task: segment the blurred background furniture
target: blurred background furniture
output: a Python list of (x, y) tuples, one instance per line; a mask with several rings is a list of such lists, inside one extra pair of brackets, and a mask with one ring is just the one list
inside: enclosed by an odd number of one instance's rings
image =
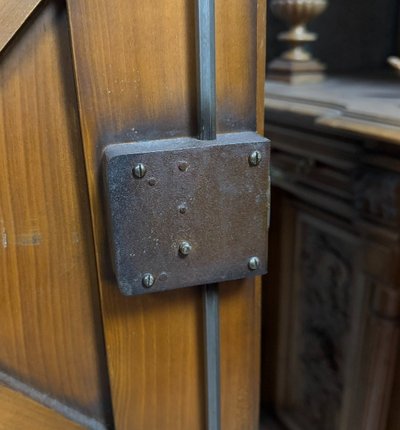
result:
[(290, 430), (400, 429), (400, 357), (398, 350), (400, 311), (400, 234), (400, 83), (395, 80), (380, 78), (345, 78), (327, 79), (324, 83), (294, 87), (276, 83), (267, 83), (266, 131), (273, 143), (272, 165), (273, 203), (270, 254), (270, 271), (264, 291), (265, 386), (264, 399)]
[[(398, 2), (394, 0), (331, 1), (328, 9), (310, 24), (310, 30), (318, 33), (319, 39), (312, 48), (314, 56), (327, 65), (327, 79), (317, 84), (289, 85), (266, 79), (265, 133), (272, 140), (272, 201), (269, 275), (264, 279), (263, 308), (262, 409), (274, 417), (278, 428), (293, 430), (400, 430), (400, 356), (399, 349), (400, 291), (400, 78), (387, 64), (387, 57), (399, 54), (398, 20)], [(277, 58), (285, 48), (275, 37), (286, 27), (269, 14), (268, 59)]]
[(278, 33), (278, 40), (289, 44), (289, 49), (282, 53), (279, 58), (274, 59), (269, 65), (269, 78), (275, 80), (294, 84), (301, 83), (309, 83), (321, 81), (324, 77), (325, 66), (317, 60), (312, 57), (312, 54), (303, 46), (317, 40), (317, 34), (307, 31), (306, 24), (325, 10), (328, 4), (328, 0), (272, 0), (270, 4), (273, 14), (289, 24), (289, 30)]

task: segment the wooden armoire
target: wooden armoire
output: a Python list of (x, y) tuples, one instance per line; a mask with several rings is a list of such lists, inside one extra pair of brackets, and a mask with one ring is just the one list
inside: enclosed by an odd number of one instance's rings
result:
[(270, 272), (267, 276), (264, 288), (264, 359), (264, 401), (274, 412), (287, 430), (400, 430), (400, 290), (399, 286), (400, 242), (399, 232), (400, 220), (400, 79), (389, 73), (384, 74), (329, 77), (324, 82), (293, 87), (266, 80), (266, 128), (272, 142), (271, 170), (272, 192)]
[[(195, 0), (0, 0), (0, 409), (0, 429), (62, 429), (199, 430), (205, 428), (205, 395), (201, 288), (194, 287), (134, 297), (123, 296), (118, 290), (111, 264), (104, 208), (104, 191), (101, 177), (103, 148), (110, 143), (190, 136), (196, 135), (196, 79)], [(264, 132), (265, 0), (217, 0), (215, 5), (217, 96), (217, 133), (252, 131)], [(220, 284), (221, 420), (223, 430), (256, 429), (258, 425), (259, 393), (260, 307), (260, 282), (258, 276), (243, 280)]]

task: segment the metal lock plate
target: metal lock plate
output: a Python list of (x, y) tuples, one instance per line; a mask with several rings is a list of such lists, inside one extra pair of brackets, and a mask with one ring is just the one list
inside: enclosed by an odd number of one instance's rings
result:
[(219, 135), (215, 141), (201, 141), (191, 138), (183, 138), (109, 145), (105, 150), (104, 175), (114, 269), (121, 292), (126, 295), (135, 295), (242, 278), (266, 273), (269, 202), (269, 142), (252, 131)]

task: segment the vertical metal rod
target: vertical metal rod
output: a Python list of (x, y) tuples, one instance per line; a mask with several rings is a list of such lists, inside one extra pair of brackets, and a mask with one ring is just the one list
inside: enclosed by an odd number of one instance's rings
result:
[(197, 59), (198, 101), (198, 117), (199, 139), (204, 140), (214, 140), (216, 137), (216, 82), (215, 59), (215, 11), (214, 0), (197, 0), (196, 16), (197, 34)]
[(219, 326), (219, 309), (218, 284), (210, 284), (203, 287), (204, 331), (204, 338), (205, 352), (204, 356), (205, 360), (206, 390), (207, 422), (207, 430), (220, 430), (220, 371)]
[[(196, 40), (197, 56), (198, 102), (198, 131), (200, 140), (216, 140), (216, 81), (215, 58), (215, 9), (214, 0), (196, 0), (196, 16), (197, 36)], [(219, 307), (218, 286), (215, 284), (203, 286), (204, 337), (206, 388), (207, 430), (220, 430), (220, 360), (219, 329)]]

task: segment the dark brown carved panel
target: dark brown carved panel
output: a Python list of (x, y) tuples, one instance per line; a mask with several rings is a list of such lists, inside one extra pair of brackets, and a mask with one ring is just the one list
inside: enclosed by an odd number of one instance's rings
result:
[(345, 378), (346, 355), (350, 330), (354, 258), (354, 243), (332, 233), (328, 233), (309, 223), (301, 223), (301, 241), (297, 262), (299, 277), (298, 302), (298, 344), (296, 355), (299, 379), (296, 407), (293, 412), (297, 423), (304, 429), (333, 430), (338, 428), (338, 421), (341, 409)]
[(358, 174), (355, 181), (355, 201), (356, 209), (365, 217), (375, 221), (384, 223), (388, 225), (398, 225), (400, 221), (399, 206), (400, 208), (400, 175), (394, 172), (385, 171), (381, 171), (373, 169), (369, 169)]

